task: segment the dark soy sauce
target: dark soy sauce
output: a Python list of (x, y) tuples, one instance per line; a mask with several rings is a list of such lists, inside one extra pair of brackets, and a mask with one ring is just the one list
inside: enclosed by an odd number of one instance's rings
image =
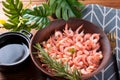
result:
[(14, 43), (7, 43), (1, 46), (3, 47), (0, 47), (0, 64), (10, 64), (15, 63), (23, 59), (28, 53), (28, 46), (25, 44), (21, 42), (18, 42)]

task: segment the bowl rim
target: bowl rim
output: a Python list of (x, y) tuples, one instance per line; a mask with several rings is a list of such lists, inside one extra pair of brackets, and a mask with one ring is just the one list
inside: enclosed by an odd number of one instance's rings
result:
[[(52, 25), (53, 23), (60, 22), (60, 21), (64, 21), (65, 23), (71, 22), (72, 20), (78, 20), (81, 21), (81, 20), (93, 25), (93, 26), (97, 27), (100, 31), (102, 33), (102, 35), (104, 35), (104, 37), (106, 40), (107, 43), (106, 45), (108, 45), (108, 47), (107, 47), (107, 52), (109, 53), (107, 55), (109, 56), (106, 58), (106, 62), (104, 62), (104, 64), (102, 64), (102, 61), (100, 65), (101, 67), (98, 67), (97, 70), (93, 71), (92, 73), (86, 75), (82, 75), (82, 77), (83, 79), (87, 79), (91, 77), (94, 75), (98, 74), (104, 67), (107, 66), (108, 62), (111, 56), (112, 56), (111, 47), (110, 47), (110, 43), (107, 37), (107, 35), (105, 34), (105, 32), (102, 30), (103, 29), (96, 25), (91, 22), (84, 19), (80, 19), (80, 18), (70, 18), (68, 21), (65, 21), (66, 20), (60, 19), (59, 20), (57, 19), (57, 20), (51, 22)], [(43, 69), (41, 66), (38, 65), (38, 63), (36, 61), (37, 61), (34, 57), (34, 56), (33, 56), (34, 54), (32, 54), (32, 46), (34, 42), (33, 41), (37, 35), (41, 30), (39, 30), (36, 33), (33, 37), (30, 44), (30, 57), (31, 57), (31, 59), (32, 59), (33, 63), (36, 65), (37, 68), (42, 71), (43, 73), (47, 74), (48, 76), (54, 77), (54, 75), (46, 71), (45, 69)], [(49, 25), (44, 28), (45, 29), (49, 27)], [(42, 30), (43, 30), (43, 29)], [(103, 60), (102, 60), (103, 61)], [(105, 60), (104, 61), (105, 61)], [(87, 77), (86, 77), (87, 76)]]

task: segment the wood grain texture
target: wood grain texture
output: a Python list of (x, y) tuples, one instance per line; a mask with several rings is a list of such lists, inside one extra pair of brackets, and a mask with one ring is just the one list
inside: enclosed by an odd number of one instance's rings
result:
[(78, 0), (84, 3), (85, 5), (88, 4), (98, 4), (109, 7), (116, 8), (120, 8), (120, 0), (83, 0), (85, 1)]
[[(89, 4), (97, 4), (105, 6), (119, 9), (120, 7), (120, 0), (78, 0), (81, 2), (86, 5)], [(46, 1), (47, 0), (32, 0), (32, 5), (40, 5), (42, 3)], [(1, 19), (6, 19), (5, 15), (3, 14), (1, 1), (2, 1), (4, 0), (0, 0), (0, 19), (3, 18)], [(22, 0), (24, 3), (25, 6), (28, 2), (29, 3), (30, 0)]]

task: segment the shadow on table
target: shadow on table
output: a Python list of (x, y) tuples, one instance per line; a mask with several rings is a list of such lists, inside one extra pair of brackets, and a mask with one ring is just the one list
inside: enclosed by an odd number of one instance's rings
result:
[(29, 58), (27, 62), (27, 63), (22, 66), (19, 66), (21, 67), (13, 70), (8, 71), (0, 72), (1, 73), (0, 78), (0, 80), (47, 80), (47, 76), (38, 70), (34, 64), (32, 62), (30, 58)]

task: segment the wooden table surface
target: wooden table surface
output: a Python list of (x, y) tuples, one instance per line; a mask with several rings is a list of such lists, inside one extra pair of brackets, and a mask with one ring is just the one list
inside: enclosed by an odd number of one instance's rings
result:
[[(118, 8), (119, 10), (120, 6), (120, 0), (78, 0), (81, 2), (86, 5), (89, 4), (98, 4), (103, 5), (109, 7)], [(32, 5), (38, 5), (46, 1), (47, 0), (32, 0)], [(0, 19), (6, 19), (5, 15), (3, 14), (1, 1), (3, 0), (0, 0)], [(25, 3), (23, 4), (26, 4), (30, 1), (28, 0), (21, 0)]]
[[(27, 65), (24, 66), (26, 67), (21, 67), (21, 69), (19, 69), (16, 71), (2, 72), (0, 72), (0, 80), (47, 80), (43, 78), (46, 76), (40, 73), (42, 72), (38, 71), (38, 70), (34, 65), (30, 59), (27, 64)], [(89, 4), (98, 4), (109, 7), (120, 9), (120, 0), (78, 0), (80, 1), (84, 4), (86, 5)], [(6, 16), (3, 14), (1, 1), (3, 0), (0, 0), (0, 19), (6, 19)], [(46, 1), (44, 0), (31, 0), (33, 1), (32, 4), (33, 5), (38, 5)], [(28, 0), (22, 0), (24, 3), (24, 5), (28, 3), (30, 1)], [(39, 76), (43, 75), (42, 76), (42, 77)]]

